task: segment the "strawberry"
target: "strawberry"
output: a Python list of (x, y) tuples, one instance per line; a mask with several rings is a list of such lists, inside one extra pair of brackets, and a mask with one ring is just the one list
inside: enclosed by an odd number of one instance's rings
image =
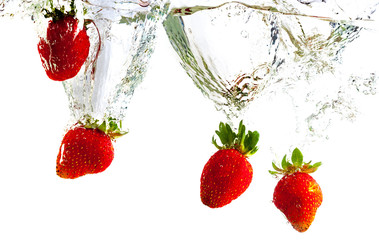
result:
[(213, 144), (219, 149), (209, 160), (204, 167), (201, 177), (200, 196), (203, 204), (211, 208), (216, 208), (223, 207), (239, 197), (249, 186), (252, 180), (253, 174), (253, 170), (251, 165), (247, 160), (247, 158), (255, 153), (259, 149), (256, 145), (259, 139), (259, 133), (249, 131), (245, 135), (245, 127), (241, 121), (239, 125), (238, 133), (233, 132), (230, 126), (221, 122), (219, 126), (219, 131), (215, 131), (224, 146), (218, 146), (214, 136), (212, 140)]
[(51, 0), (52, 13), (45, 9), (46, 13), (45, 16), (51, 18), (48, 24), (46, 39), (40, 38), (38, 45), (38, 51), (44, 68), (48, 77), (53, 80), (62, 81), (75, 77), (88, 57), (89, 53), (90, 42), (86, 30), (86, 28), (78, 29), (79, 20), (75, 17), (76, 12), (73, 0), (71, 3), (71, 12), (64, 12), (64, 6), (60, 9), (54, 8)]
[(88, 174), (100, 173), (109, 167), (114, 157), (114, 150), (112, 140), (117, 137), (121, 136), (126, 133), (121, 131), (113, 119), (109, 119), (108, 122), (104, 121), (101, 125), (98, 125), (96, 120), (93, 124), (88, 122), (86, 124), (78, 123), (66, 133), (61, 143), (56, 163), (56, 172), (59, 177), (64, 178), (73, 179)]
[(276, 207), (284, 214), (295, 230), (301, 232), (305, 232), (310, 226), (315, 218), (316, 212), (322, 202), (323, 198), (322, 192), (320, 187), (318, 184), (309, 174), (315, 172), (322, 162), (318, 162), (312, 165), (311, 161), (307, 163), (303, 163), (303, 156), (299, 149), (295, 148), (293, 151), (291, 158), (292, 164), (284, 157), (281, 164), (283, 169), (278, 168), (273, 162), (273, 168), (277, 171), (269, 171), (272, 175), (284, 174), (284, 177), (282, 177), (275, 188), (273, 196), (273, 201)]

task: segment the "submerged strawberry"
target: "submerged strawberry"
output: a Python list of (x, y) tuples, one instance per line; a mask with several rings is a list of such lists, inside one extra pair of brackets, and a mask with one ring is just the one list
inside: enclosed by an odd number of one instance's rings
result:
[(89, 53), (90, 43), (85, 27), (78, 29), (79, 21), (76, 17), (76, 12), (74, 4), (74, 1), (71, 2), (71, 12), (64, 12), (64, 6), (60, 9), (54, 8), (52, 12), (46, 11), (46, 17), (52, 17), (48, 24), (46, 39), (41, 37), (38, 46), (38, 51), (44, 68), (48, 77), (53, 80), (62, 81), (75, 77), (80, 70), (87, 58)]
[(322, 202), (323, 198), (322, 192), (320, 187), (318, 184), (309, 174), (317, 170), (317, 168), (322, 164), (319, 162), (311, 165), (311, 162), (303, 163), (303, 156), (299, 149), (296, 148), (292, 154), (292, 164), (288, 162), (285, 155), (282, 161), (282, 169), (278, 168), (273, 162), (273, 166), (276, 171), (270, 171), (270, 173), (274, 175), (279, 174), (284, 174), (284, 176), (278, 183), (274, 191), (273, 199), (274, 205), (281, 211), (282, 211), (295, 230), (301, 232), (305, 232), (310, 226), (315, 218), (316, 212)]
[(73, 179), (88, 174), (100, 173), (107, 169), (113, 160), (114, 156), (114, 150), (112, 140), (116, 137), (123, 135), (124, 133), (120, 131), (116, 123), (111, 119), (108, 123), (104, 121), (102, 125), (92, 124), (79, 124), (75, 126), (66, 133), (62, 141), (57, 158), (56, 165), (56, 172), (59, 177), (64, 178)]
[(237, 135), (228, 124), (220, 123), (219, 130), (215, 132), (219, 137), (223, 145), (224, 146), (219, 146), (214, 138), (212, 140), (213, 144), (219, 149), (209, 160), (204, 167), (201, 177), (200, 195), (202, 203), (212, 208), (218, 208), (226, 205), (240, 196), (249, 186), (252, 180), (253, 172), (251, 165), (247, 160), (247, 158), (255, 153), (259, 149), (256, 145), (259, 139), (259, 133), (249, 131), (246, 135), (245, 128), (241, 120)]

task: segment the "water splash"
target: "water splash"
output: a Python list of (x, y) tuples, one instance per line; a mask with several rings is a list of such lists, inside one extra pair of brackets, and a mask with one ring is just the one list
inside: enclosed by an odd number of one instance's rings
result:
[(196, 85), (203, 93), (207, 97), (214, 101), (217, 109), (224, 112), (229, 119), (238, 118), (239, 114), (254, 97), (258, 92), (262, 90), (267, 82), (270, 71), (272, 71), (275, 53), (278, 44), (277, 37), (277, 20), (275, 15), (270, 12), (264, 12), (236, 3), (231, 3), (216, 8), (200, 7), (173, 9), (164, 23), (165, 28), (172, 45), (180, 57), (183, 66)]
[[(355, 103), (358, 94), (375, 94), (378, 68), (367, 58), (367, 52), (363, 52), (358, 64), (347, 66), (347, 61), (350, 57), (347, 50), (354, 47), (355, 42), (366, 45), (369, 38), (373, 41), (368, 50), (379, 49), (374, 42), (378, 37), (378, 31), (376, 11), (378, 1), (349, 2), (333, 1), (254, 1), (244, 0), (228, 2), (222, 1), (204, 1), (203, 5), (182, 6), (173, 6), (170, 14), (164, 24), (170, 41), (180, 58), (182, 65), (197, 86), (205, 96), (214, 101), (217, 109), (226, 113), (230, 120), (243, 118), (244, 111), (251, 102), (258, 102), (266, 107), (261, 112), (256, 110), (260, 107), (253, 103), (246, 113), (252, 122), (268, 122), (268, 111), (281, 111), (282, 105), (270, 105), (269, 98), (280, 97), (286, 98), (290, 107), (286, 108), (291, 120), (295, 121), (293, 144), (304, 145), (318, 139), (328, 139), (328, 129), (336, 121), (343, 119), (353, 121), (359, 114), (359, 110)], [(271, 129), (273, 137), (287, 127), (288, 122), (280, 121), (281, 116), (277, 116), (274, 129), (280, 129), (276, 133)], [(236, 37), (231, 40), (224, 36), (225, 32)], [(361, 42), (362, 36), (372, 34)], [(365, 70), (358, 71), (363, 65)]]
[(351, 75), (349, 79), (349, 80), (354, 87), (355, 85), (356, 90), (366, 95), (375, 95), (376, 93), (376, 88), (378, 77), (375, 73), (369, 73), (366, 75)]

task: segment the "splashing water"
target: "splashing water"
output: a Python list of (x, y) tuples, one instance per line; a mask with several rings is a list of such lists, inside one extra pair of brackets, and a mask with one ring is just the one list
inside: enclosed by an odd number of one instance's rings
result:
[(273, 67), (273, 63), (278, 42), (276, 41), (277, 19), (271, 12), (260, 11), (237, 3), (232, 3), (215, 8), (209, 7), (178, 8), (172, 9), (164, 24), (168, 36), (172, 45), (178, 54), (186, 71), (203, 94), (215, 102), (216, 108), (224, 112), (231, 118), (237, 117), (238, 113), (244, 109), (248, 102), (252, 100), (258, 92), (262, 90), (267, 82), (269, 74)]
[[(88, 13), (96, 24), (99, 33), (95, 30), (92, 30), (92, 34), (96, 47), (92, 54), (98, 54), (97, 59), (95, 63), (90, 63), (90, 70), (86, 74), (72, 81), (71, 80), (64, 82), (65, 89), (70, 99), (71, 108), (75, 117), (79, 118), (83, 115), (90, 115), (95, 118), (100, 118), (104, 115), (119, 119), (123, 119), (130, 99), (135, 89), (142, 80), (144, 74), (150, 57), (152, 53), (158, 17), (163, 14), (163, 10), (157, 7), (154, 9), (148, 8), (138, 5), (137, 10), (133, 8), (116, 9), (111, 6), (107, 6), (85, 3), (85, 7), (91, 9)], [(101, 44), (100, 51), (96, 53), (97, 44)], [(100, 38), (96, 35), (100, 34), (101, 43), (95, 41)]]
[[(347, 16), (341, 7), (336, 18), (328, 18), (327, 21), (313, 17), (294, 17), (297, 19), (289, 19), (286, 15), (286, 22), (281, 22), (280, 28), (285, 30), (285, 34), (281, 36), (282, 44), (276, 56), (282, 59), (283, 63), (278, 69), (274, 78), (276, 82), (269, 91), (276, 92), (281, 92), (290, 96), (297, 122), (296, 129), (298, 146), (304, 145), (320, 138), (328, 139), (328, 128), (340, 120), (354, 121), (359, 114), (359, 110), (355, 100), (360, 98), (361, 93), (367, 95), (376, 93), (376, 85), (379, 69), (373, 62), (368, 51), (379, 53), (379, 49), (374, 42), (379, 36), (378, 28), (375, 23), (377, 2), (365, 11), (351, 17)], [(289, 57), (288, 52), (293, 53)], [(343, 20), (340, 16), (344, 16)]]
[[(238, 118), (242, 118), (245, 109), (250, 105), (245, 115), (254, 123), (269, 121), (267, 113), (276, 111), (290, 116), (278, 116), (277, 122), (273, 122), (274, 128), (290, 129), (297, 134), (294, 144), (300, 147), (318, 138), (327, 138), (327, 130), (336, 118), (354, 120), (359, 111), (353, 102), (356, 96), (363, 94), (375, 94), (376, 85), (379, 69), (362, 53), (358, 64), (348, 49), (355, 44), (365, 45), (367, 40), (378, 39), (378, 28), (375, 24), (377, 1), (356, 2), (322, 1), (250, 1), (246, 0), (223, 3), (208, 1), (209, 5), (173, 6), (164, 24), (168, 36), (173, 47), (179, 56), (183, 67), (203, 94), (214, 102), (217, 109), (226, 113), (228, 119), (236, 124)], [(281, 121), (283, 117), (295, 122), (294, 126), (288, 127)], [(281, 103), (269, 104), (273, 98), (286, 99)], [(368, 51), (379, 51), (378, 47), (373, 44)], [(364, 66), (365, 71), (359, 70)], [(288, 112), (281, 112), (285, 108)], [(283, 107), (284, 101), (287, 106)]]

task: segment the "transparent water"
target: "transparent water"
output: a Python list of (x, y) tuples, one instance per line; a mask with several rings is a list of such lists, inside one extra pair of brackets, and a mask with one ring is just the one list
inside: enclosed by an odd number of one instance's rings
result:
[[(251, 122), (267, 121), (267, 115), (255, 114), (252, 103), (260, 99), (260, 104), (266, 104), (265, 111), (280, 111), (279, 107), (270, 106), (268, 100), (276, 97), (288, 99), (289, 111), (285, 114), (292, 115), (295, 122), (295, 131), (301, 136), (299, 142), (304, 142), (315, 137), (327, 138), (327, 130), (333, 118), (353, 120), (359, 112), (354, 99), (362, 95), (375, 94), (379, 68), (373, 62), (368, 53), (378, 53), (379, 49), (373, 40), (379, 38), (376, 9), (378, 1), (355, 2), (349, 1), (245, 1), (229, 2), (207, 1), (208, 5), (197, 5), (173, 6), (164, 24), (168, 36), (173, 47), (179, 56), (182, 65), (195, 84), (205, 96), (213, 101), (217, 109), (224, 112), (230, 122), (236, 124), (249, 106)], [(349, 49), (350, 45), (354, 49), (361, 49), (359, 60)]]
[(215, 102), (217, 108), (224, 111), (228, 114), (233, 115), (244, 108), (248, 102), (252, 100), (257, 93), (262, 90), (267, 82), (268, 73), (272, 71), (275, 54), (278, 44), (276, 40), (276, 17), (269, 12), (261, 12), (254, 14), (256, 10), (240, 4), (228, 4), (217, 8), (199, 7), (179, 9), (173, 9), (164, 23), (165, 28), (172, 45), (180, 57), (183, 66), (196, 85), (204, 94)]
[[(90, 52), (87, 60), (76, 77), (62, 82), (68, 98), (70, 108), (74, 122), (89, 117), (102, 121), (110, 117), (121, 121), (125, 116), (127, 107), (135, 89), (141, 82), (146, 71), (147, 65), (154, 48), (156, 26), (168, 10), (163, 1), (152, 1), (148, 2), (136, 0), (126, 1), (113, 0), (115, 1), (84, 0), (75, 2), (78, 13), (79, 25), (83, 23), (85, 19), (92, 21), (87, 27), (87, 33), (90, 38)], [(38, 37), (45, 37), (49, 19), (45, 18), (42, 13), (42, 8), (50, 9), (47, 1), (13, 1), (3, 3), (2, 16), (18, 16), (30, 18), (34, 21)], [(54, 1), (55, 6), (64, 6), (69, 9), (70, 1)]]

